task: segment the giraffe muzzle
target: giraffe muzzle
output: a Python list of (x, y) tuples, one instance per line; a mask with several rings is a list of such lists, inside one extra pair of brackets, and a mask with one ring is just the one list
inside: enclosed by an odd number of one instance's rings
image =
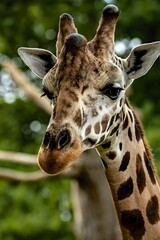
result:
[(75, 161), (79, 158), (82, 152), (82, 143), (79, 137), (75, 136), (77, 135), (71, 136), (70, 129), (64, 129), (55, 134), (52, 132), (47, 131), (45, 135), (44, 139), (39, 150), (38, 157), (38, 163), (41, 169), (48, 174), (58, 174), (63, 171), (67, 168)]

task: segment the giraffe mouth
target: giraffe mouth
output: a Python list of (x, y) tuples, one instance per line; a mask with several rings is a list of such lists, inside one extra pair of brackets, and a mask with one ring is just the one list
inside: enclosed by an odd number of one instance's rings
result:
[(39, 150), (38, 155), (38, 164), (41, 169), (46, 173), (48, 174), (55, 175), (60, 173), (65, 170), (74, 162), (78, 159), (82, 153), (82, 144), (79, 138), (78, 138), (74, 140), (74, 141), (71, 145), (61, 149), (56, 148), (52, 148), (44, 146), (44, 144), (42, 144)]

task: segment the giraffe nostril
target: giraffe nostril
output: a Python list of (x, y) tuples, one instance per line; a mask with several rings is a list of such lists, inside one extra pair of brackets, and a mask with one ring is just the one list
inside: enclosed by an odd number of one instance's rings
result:
[(56, 140), (57, 148), (60, 149), (67, 145), (71, 140), (70, 132), (67, 130), (63, 130), (65, 131), (60, 132), (60, 134), (58, 135)]
[(44, 147), (45, 146), (48, 146), (51, 138), (51, 136), (49, 132), (46, 132), (43, 142)]

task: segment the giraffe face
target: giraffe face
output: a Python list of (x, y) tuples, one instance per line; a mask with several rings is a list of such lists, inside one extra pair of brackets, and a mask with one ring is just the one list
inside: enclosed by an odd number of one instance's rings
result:
[(144, 75), (150, 68), (159, 55), (160, 49), (160, 42), (147, 44), (143, 44), (134, 48), (126, 59), (121, 59), (116, 56), (114, 52), (114, 38), (115, 28), (119, 12), (118, 7), (109, 5), (104, 8), (100, 22), (94, 38), (89, 43), (83, 35), (78, 34), (72, 18), (69, 14), (64, 14), (60, 17), (59, 28), (56, 47), (57, 47), (57, 57), (50, 52), (44, 49), (20, 48), (18, 52), (23, 61), (40, 77), (44, 79), (42, 83), (44, 93), (48, 98), (52, 100), (53, 110), (51, 118), (43, 141), (40, 148), (38, 156), (38, 161), (41, 168), (46, 172), (50, 174), (56, 174), (61, 172), (78, 159), (83, 151), (97, 146), (108, 139), (111, 140), (118, 132), (123, 112), (122, 109), (124, 102), (125, 91), (133, 80)]
[[(95, 147), (106, 140), (110, 135), (113, 129), (109, 127), (114, 116), (119, 114), (121, 112), (125, 83), (122, 70), (113, 63), (108, 61), (103, 61), (103, 62), (95, 57), (88, 47), (86, 43), (79, 49), (73, 53), (68, 51), (67, 47), (65, 45), (60, 56), (60, 61), (48, 72), (43, 81), (43, 87), (44, 91), (53, 102), (53, 112), (43, 141), (39, 153), (39, 164), (44, 171), (48, 173), (58, 173), (78, 159), (83, 151)], [(81, 40), (86, 41), (83, 37)]]

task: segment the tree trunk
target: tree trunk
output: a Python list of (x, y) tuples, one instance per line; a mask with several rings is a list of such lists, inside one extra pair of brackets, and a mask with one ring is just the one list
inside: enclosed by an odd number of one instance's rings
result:
[(122, 239), (120, 230), (113, 203), (109, 186), (106, 178), (104, 172), (102, 165), (98, 156), (94, 150), (91, 150), (84, 153), (79, 161), (80, 161), (81, 170), (78, 178), (73, 181), (72, 188), (72, 193), (74, 216), (74, 226), (75, 232), (79, 240), (120, 240)]

